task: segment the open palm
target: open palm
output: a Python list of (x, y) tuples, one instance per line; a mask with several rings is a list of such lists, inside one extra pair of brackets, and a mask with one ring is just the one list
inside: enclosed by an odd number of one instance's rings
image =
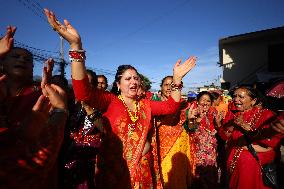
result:
[(182, 65), (181, 63), (181, 59), (178, 60), (174, 66), (173, 73), (176, 78), (181, 79), (192, 69), (195, 67), (196, 63), (196, 57), (192, 56), (186, 60)]
[(54, 30), (61, 36), (66, 40), (68, 41), (72, 48), (72, 44), (81, 44), (81, 40), (80, 36), (76, 30), (77, 29), (73, 28), (71, 24), (65, 19), (64, 20), (64, 25), (59, 22), (56, 18), (55, 14), (51, 11), (47, 9), (44, 9), (44, 11), (49, 23), (53, 29)]
[(6, 33), (4, 37), (0, 39), (0, 57), (6, 54), (11, 48), (13, 44), (14, 40), (14, 38), (13, 37), (16, 31), (16, 27), (12, 26), (8, 26), (6, 30)]

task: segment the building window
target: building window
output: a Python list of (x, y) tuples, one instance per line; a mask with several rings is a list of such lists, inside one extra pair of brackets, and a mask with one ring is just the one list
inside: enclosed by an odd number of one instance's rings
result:
[(271, 72), (283, 72), (284, 70), (284, 58), (283, 54), (284, 50), (284, 43), (280, 43), (282, 44), (276, 44), (268, 46), (268, 70)]

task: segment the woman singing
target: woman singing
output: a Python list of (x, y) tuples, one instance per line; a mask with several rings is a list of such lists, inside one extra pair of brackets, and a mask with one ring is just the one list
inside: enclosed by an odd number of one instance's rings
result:
[(167, 101), (161, 102), (152, 101), (148, 99), (143, 99), (137, 100), (137, 94), (140, 85), (140, 81), (137, 70), (133, 67), (129, 65), (123, 65), (118, 67), (115, 77), (116, 86), (118, 90), (117, 95), (104, 91), (91, 88), (87, 79), (86, 70), (84, 63), (85, 59), (85, 52), (82, 48), (81, 38), (77, 32), (70, 24), (67, 20), (63, 20), (65, 25), (60, 24), (56, 19), (54, 14), (45, 8), (45, 13), (51, 26), (64, 38), (69, 42), (71, 49), (69, 53), (72, 63), (71, 68), (74, 90), (77, 100), (86, 102), (92, 107), (98, 108), (100, 111), (105, 112), (103, 116), (106, 122), (105, 127), (106, 136), (100, 156), (98, 164), (99, 173), (98, 174), (98, 188), (154, 188), (150, 167), (150, 149), (147, 140), (147, 136), (151, 126), (150, 120), (153, 115), (171, 114), (178, 110), (181, 93), (181, 80), (195, 65), (196, 57), (191, 57), (181, 64), (181, 60), (178, 60), (174, 67), (171, 97)]

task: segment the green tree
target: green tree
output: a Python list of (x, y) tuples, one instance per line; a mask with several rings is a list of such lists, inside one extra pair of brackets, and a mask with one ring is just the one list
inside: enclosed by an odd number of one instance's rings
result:
[(151, 85), (152, 83), (147, 77), (142, 74), (139, 74), (139, 76), (141, 79), (141, 84), (143, 88), (145, 91), (149, 91), (151, 89)]

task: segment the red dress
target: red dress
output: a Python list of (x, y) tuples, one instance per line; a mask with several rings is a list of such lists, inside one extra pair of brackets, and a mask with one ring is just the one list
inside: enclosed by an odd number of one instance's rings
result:
[[(227, 138), (227, 143), (228, 145), (227, 150), (229, 154), (227, 161), (227, 168), (230, 175), (229, 184), (229, 188), (236, 189), (252, 189), (250, 188), (259, 189), (264, 189), (269, 187), (264, 186), (261, 173), (260, 167), (255, 159), (249, 151), (237, 146), (237, 141), (243, 138), (243, 134), (238, 130), (234, 129), (230, 138)], [(245, 122), (250, 124), (255, 129), (260, 129), (269, 127), (270, 120), (275, 116), (273, 112), (269, 110), (265, 109), (261, 109), (256, 107), (243, 113), (243, 118)], [(280, 136), (272, 136), (274, 137), (263, 139), (253, 141), (253, 144), (256, 144), (273, 148), (274, 149), (266, 152), (261, 152), (257, 153), (261, 163), (266, 164), (272, 162), (275, 158), (275, 149), (277, 148), (280, 141)], [(226, 117), (224, 123), (226, 123), (238, 116), (239, 116), (239, 112), (234, 115), (229, 111)], [(218, 131), (223, 132), (223, 128)], [(220, 134), (225, 139), (224, 135)]]
[(111, 93), (90, 88), (87, 78), (83, 80), (73, 80), (73, 86), (76, 99), (80, 101), (86, 101), (89, 105), (98, 109), (106, 113), (104, 113), (106, 136), (102, 145), (102, 148), (98, 162), (99, 172), (97, 182), (100, 188), (150, 188), (157, 187), (152, 183), (156, 182), (152, 180), (151, 167), (152, 161), (150, 152), (143, 156), (141, 155), (151, 127), (151, 117), (155, 115), (171, 114), (178, 110), (180, 103), (175, 102), (172, 98), (164, 102), (152, 101), (148, 99), (141, 99), (139, 103), (138, 120), (135, 122), (131, 121), (130, 117), (126, 108), (121, 100)]

